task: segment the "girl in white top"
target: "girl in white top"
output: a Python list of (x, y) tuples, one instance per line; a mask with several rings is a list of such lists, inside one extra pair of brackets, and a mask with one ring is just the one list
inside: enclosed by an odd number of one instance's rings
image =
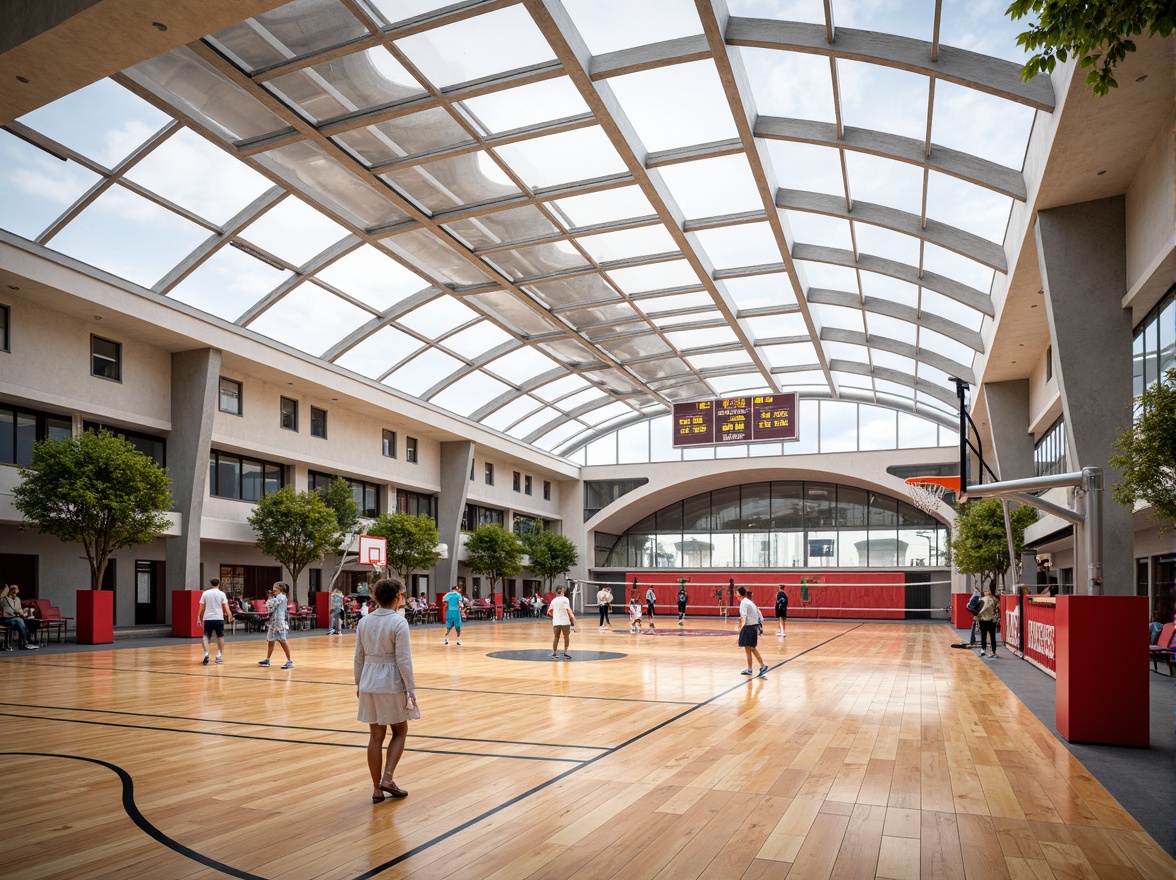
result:
[(597, 600), (599, 611), (599, 629), (602, 630), (607, 626), (611, 627), (611, 623), (609, 618), (610, 604), (613, 600), (613, 596), (610, 590), (606, 587), (602, 587), (597, 594)]
[(630, 600), (629, 606), (630, 626), (631, 632), (642, 633), (642, 610), (640, 602), (637, 596), (633, 595)]
[(280, 645), (286, 657), (286, 661), (282, 668), (289, 669), (294, 666), (287, 641), (288, 625), (288, 617), (287, 594), (289, 590), (289, 585), (281, 581), (274, 584), (272, 590), (273, 596), (265, 602), (268, 613), (266, 622), (267, 626), (267, 651), (266, 658), (257, 664), (266, 667), (271, 665), (270, 659), (273, 653), (275, 643)]
[(740, 605), (740, 627), (738, 645), (744, 648), (748, 667), (741, 674), (746, 675), (753, 675), (753, 656), (759, 667), (758, 676), (763, 676), (767, 674), (768, 668), (757, 649), (759, 628), (763, 620), (762, 614), (751, 598), (746, 588), (741, 586), (737, 589), (741, 598)]

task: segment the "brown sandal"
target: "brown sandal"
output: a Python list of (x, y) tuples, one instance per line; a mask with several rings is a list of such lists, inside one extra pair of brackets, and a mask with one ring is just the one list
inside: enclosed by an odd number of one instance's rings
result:
[(383, 791), (388, 793), (394, 798), (404, 798), (408, 796), (408, 792), (400, 788), (393, 783), (386, 784), (381, 781), (379, 788)]

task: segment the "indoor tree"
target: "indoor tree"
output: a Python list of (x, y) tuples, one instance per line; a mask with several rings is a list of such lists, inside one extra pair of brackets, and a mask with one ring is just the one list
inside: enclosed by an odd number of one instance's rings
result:
[(23, 514), (26, 524), (66, 542), (82, 543), (90, 566), (91, 590), (100, 590), (108, 560), (113, 551), (146, 543), (159, 536), (171, 523), (165, 512), (173, 506), (167, 471), (123, 438), (105, 429), (55, 440), (49, 438), (36, 443), (29, 466), (20, 468), (21, 482), (13, 491), (14, 505)]
[(1160, 534), (1176, 528), (1176, 368), (1169, 368), (1160, 380), (1150, 384), (1133, 403), (1134, 417), (1130, 426), (1122, 430), (1113, 445), (1120, 453), (1110, 457), (1109, 464), (1122, 472), (1122, 479), (1111, 487), (1114, 499), (1121, 504), (1132, 506), (1138, 501), (1152, 506), (1153, 510), (1149, 518), (1161, 522)]
[(367, 535), (386, 538), (387, 544), (387, 563), (389, 570), (395, 573), (407, 587), (411, 575), (415, 570), (433, 568), (441, 556), (439, 548), (439, 532), (435, 522), (429, 514), (384, 513), (368, 527)]
[(318, 492), (298, 491), (289, 485), (264, 496), (248, 519), (257, 535), (256, 546), (287, 569), (291, 583), (291, 599), (296, 605), (298, 601), (298, 580), (301, 573), (308, 565), (319, 561), (338, 544), (338, 524), (335, 514)]
[(521, 538), (522, 547), (530, 559), (529, 568), (534, 575), (543, 580), (549, 592), (556, 578), (566, 574), (578, 562), (578, 553), (574, 543), (565, 536), (545, 529), (526, 532)]
[(466, 544), (467, 565), (474, 574), (486, 576), (490, 582), (491, 593), (497, 592), (496, 585), (506, 578), (515, 577), (522, 569), (521, 560), (524, 550), (517, 537), (511, 532), (495, 524), (486, 524), (478, 527), (471, 533)]
[[(995, 587), (996, 579), (1003, 578), (1011, 563), (1002, 502), (999, 498), (972, 499), (957, 507), (954, 525), (948, 540), (952, 562), (959, 573), (978, 577), (982, 586)], [(1024, 530), (1037, 519), (1037, 510), (1030, 506), (1010, 504), (1009, 517), (1015, 553), (1018, 559), (1024, 548)]]
[(350, 482), (342, 477), (336, 476), (329, 487), (317, 490), (335, 516), (337, 527), (336, 544), (329, 550), (337, 558), (337, 565), (329, 583), (325, 589), (331, 591), (348, 561), (356, 556), (350, 549), (357, 536), (362, 533), (366, 522), (359, 516), (359, 509)]

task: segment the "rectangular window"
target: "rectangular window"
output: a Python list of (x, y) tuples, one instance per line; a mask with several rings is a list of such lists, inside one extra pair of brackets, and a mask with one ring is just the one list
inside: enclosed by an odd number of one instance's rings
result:
[(514, 492), (521, 492), (521, 473), (515, 470), (512, 475), (512, 486)]
[[(367, 482), (344, 477), (350, 486), (360, 515), (373, 519), (379, 516), (379, 486)], [(311, 471), (308, 475), (308, 491), (327, 492), (336, 478), (334, 475)]]
[(527, 475), (524, 479), (524, 494), (528, 495), (528, 496), (532, 495), (533, 481), (531, 476)]
[(298, 401), (281, 396), (280, 401), (280, 423), (282, 428), (287, 430), (298, 431)]
[(117, 436), (121, 436), (146, 456), (153, 459), (160, 467), (166, 467), (166, 441), (162, 438), (127, 430), (117, 427), (107, 426), (94, 422), (87, 421), (83, 423), (83, 431), (97, 431), (105, 428)]
[(397, 458), (397, 439), (396, 432), (384, 429), (382, 432), (382, 455), (386, 457), (393, 458)]
[(310, 408), (311, 418), (311, 423), (310, 430), (311, 436), (317, 437), (325, 439), (327, 436), (327, 411), (313, 406)]
[(485, 474), (484, 481), (486, 485), (494, 486), (494, 468), (492, 463), (487, 462), (485, 465)]
[(472, 482), (475, 478), (475, 473), (476, 461), (471, 458), (471, 464), (470, 469), (469, 480)]
[(237, 381), (221, 377), (219, 385), (219, 408), (221, 412), (242, 416), (241, 398), (242, 384)]
[(543, 499), (547, 501), (551, 500), (551, 481), (544, 481), (543, 486)]
[(283, 482), (283, 465), (250, 458), (213, 449), (210, 453), (209, 482), (209, 492), (211, 496), (256, 502), (266, 495), (278, 491)]
[(418, 458), (417, 439), (412, 437), (406, 437), (406, 447), (405, 451), (406, 455), (406, 461), (414, 464), (418, 462)]
[(121, 381), (121, 344), (99, 337), (91, 335), (91, 341), (92, 375), (114, 381)]
[(1046, 377), (1047, 381), (1051, 380), (1053, 376), (1052, 349), (1052, 345), (1048, 345), (1045, 354), (1046, 365)]
[(10, 351), (10, 310), (8, 306), (0, 305), (0, 351)]
[(396, 506), (397, 512), (412, 515), (426, 514), (436, 521), (438, 508), (437, 497), (400, 489), (396, 494)]

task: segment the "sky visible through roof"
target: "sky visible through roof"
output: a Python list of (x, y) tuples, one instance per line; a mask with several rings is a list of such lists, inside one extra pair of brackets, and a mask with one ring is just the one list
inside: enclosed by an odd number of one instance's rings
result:
[(783, 391), (879, 405), (951, 424), (956, 408), (950, 376), (972, 379), (995, 275), (1006, 272), (1003, 243), (1012, 205), (1026, 196), (1022, 168), (1035, 114), (1053, 106), (1048, 79), (1020, 84), (1016, 25), (992, 2), (831, 2), (831, 20), (822, 2), (566, 0), (493, 7), (412, 0), (297, 0), (65, 96), (0, 130), (0, 227), (69, 257), (543, 449), (567, 455), (603, 435), (662, 416), (675, 401)]

